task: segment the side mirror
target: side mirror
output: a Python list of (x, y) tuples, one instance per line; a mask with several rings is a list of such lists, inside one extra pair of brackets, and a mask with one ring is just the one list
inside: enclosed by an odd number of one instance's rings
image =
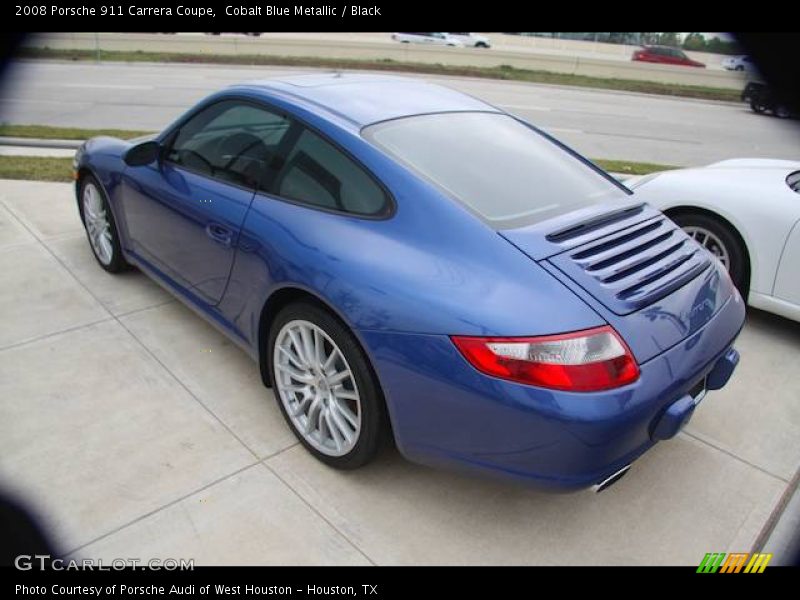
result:
[(161, 151), (161, 147), (159, 143), (155, 141), (146, 141), (130, 148), (124, 155), (124, 161), (126, 165), (135, 167), (149, 165), (158, 159)]

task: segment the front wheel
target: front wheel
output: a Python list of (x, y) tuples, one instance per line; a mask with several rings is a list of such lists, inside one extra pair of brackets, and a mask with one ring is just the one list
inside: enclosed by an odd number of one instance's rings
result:
[(81, 219), (84, 225), (91, 248), (97, 261), (103, 269), (111, 273), (117, 273), (131, 268), (123, 256), (116, 224), (105, 194), (99, 182), (92, 175), (87, 175), (81, 182), (79, 207)]
[(699, 244), (714, 255), (728, 271), (734, 284), (743, 296), (745, 296), (747, 283), (745, 249), (732, 231), (730, 227), (710, 215), (698, 213), (682, 213), (671, 217), (683, 230)]
[(365, 465), (375, 457), (386, 430), (384, 399), (364, 352), (353, 335), (338, 319), (322, 308), (309, 302), (299, 302), (287, 306), (278, 313), (270, 329), (268, 358), (273, 390), (283, 415), (297, 438), (316, 458), (335, 468), (352, 469)]

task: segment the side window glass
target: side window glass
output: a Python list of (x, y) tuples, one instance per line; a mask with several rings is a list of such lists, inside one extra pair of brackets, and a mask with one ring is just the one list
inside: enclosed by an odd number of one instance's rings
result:
[(167, 160), (188, 169), (219, 180), (246, 187), (257, 187), (260, 182), (274, 174), (274, 169), (280, 166), (276, 158), (277, 147), (289, 129), (290, 121), (286, 118), (248, 103), (233, 100), (219, 102), (201, 111), (183, 125), (167, 154)]
[(383, 190), (361, 167), (339, 150), (319, 136), (305, 129), (289, 154), (282, 170), (277, 177), (274, 188), (277, 195), (292, 200), (319, 207), (360, 215), (374, 215), (382, 213), (386, 208), (388, 200)]

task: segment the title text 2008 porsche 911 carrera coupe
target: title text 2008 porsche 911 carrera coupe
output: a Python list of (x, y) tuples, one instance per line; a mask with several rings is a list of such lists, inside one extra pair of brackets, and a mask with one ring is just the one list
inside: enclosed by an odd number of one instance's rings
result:
[(643, 451), (679, 432), (707, 391), (725, 386), (739, 359), (733, 344), (744, 322), (744, 305), (722, 264), (669, 220), (601, 170), (534, 127), (475, 98), (417, 80), (363, 75), (325, 74), (235, 85), (207, 98), (156, 137), (128, 142), (106, 137), (90, 139), (76, 154), (77, 204), (98, 264), (111, 273), (135, 265), (228, 335), (254, 358), (294, 434), (313, 455), (333, 467), (356, 468), (373, 458), (383, 437), (392, 437), (403, 455), (416, 462), (500, 475), (552, 489), (602, 488), (617, 480)]

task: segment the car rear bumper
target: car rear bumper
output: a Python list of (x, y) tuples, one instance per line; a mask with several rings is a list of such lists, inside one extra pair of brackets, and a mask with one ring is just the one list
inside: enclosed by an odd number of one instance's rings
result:
[(726, 383), (739, 358), (731, 348), (744, 322), (744, 302), (735, 294), (702, 329), (640, 366), (642, 375), (635, 383), (618, 389), (589, 394), (552, 391), (484, 376), (467, 363), (447, 336), (361, 331), (385, 393), (398, 448), (410, 461), (514, 479), (542, 488), (568, 491), (594, 486), (626, 466), (661, 439), (673, 436), (692, 416), (685, 395), (706, 376), (719, 388)]

